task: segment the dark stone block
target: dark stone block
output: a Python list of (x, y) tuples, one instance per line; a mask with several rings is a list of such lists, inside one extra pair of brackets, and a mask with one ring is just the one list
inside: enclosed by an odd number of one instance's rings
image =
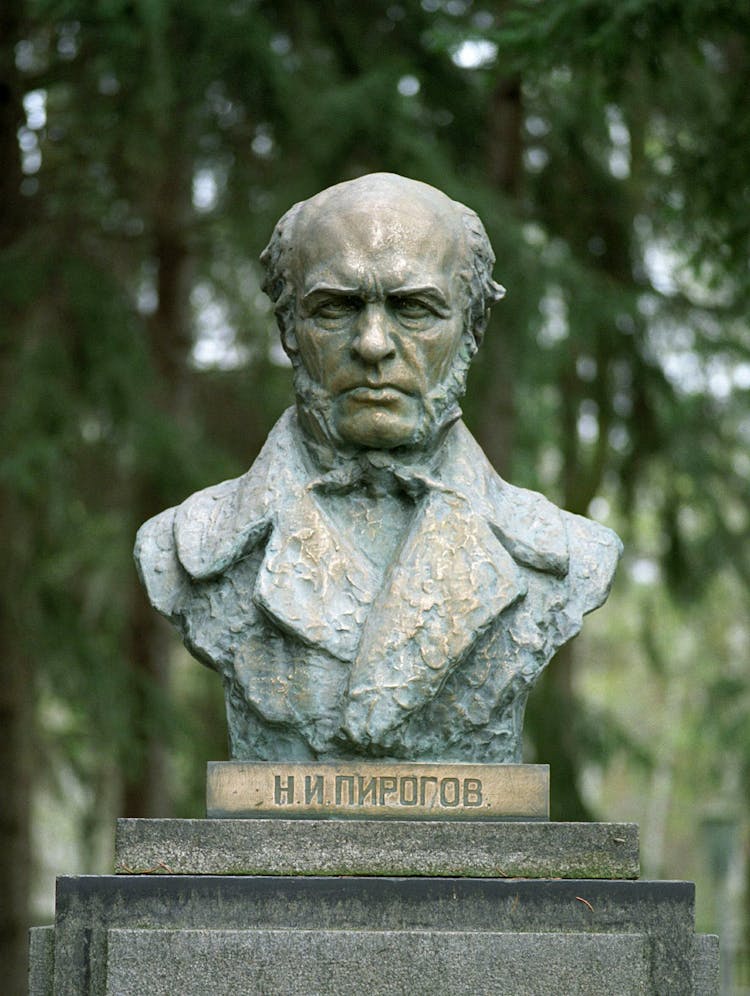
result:
[(29, 996), (53, 996), (54, 951), (55, 941), (53, 926), (32, 927), (29, 933)]
[(712, 996), (719, 993), (720, 987), (720, 962), (719, 939), (717, 935), (696, 935), (695, 939), (694, 978), (695, 993), (701, 996)]
[(443, 992), (507, 996), (548, 996), (552, 979), (555, 992), (585, 996), (615, 993), (619, 996), (641, 996), (649, 987), (648, 939), (641, 935), (563, 934), (436, 931), (255, 930), (237, 931), (195, 930), (183, 931), (122, 930), (110, 930), (108, 940), (107, 996), (234, 996), (238, 993), (272, 993), (276, 996), (307, 996), (311, 993), (348, 995), (365, 989), (370, 996), (432, 996)]
[(576, 935), (584, 939), (592, 935), (647, 937), (652, 994), (693, 993), (694, 887), (688, 882), (571, 881), (426, 878), (342, 878), (170, 876), (102, 876), (58, 879), (55, 966), (55, 996), (99, 995), (107, 993), (107, 937), (110, 930), (297, 931), (381, 933), (385, 946), (387, 935), (405, 933), (404, 945), (414, 932), (441, 933), (479, 933)]

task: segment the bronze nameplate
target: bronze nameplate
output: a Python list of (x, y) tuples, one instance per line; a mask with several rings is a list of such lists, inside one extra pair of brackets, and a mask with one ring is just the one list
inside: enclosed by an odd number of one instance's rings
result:
[(348, 762), (311, 763), (241, 762), (208, 762), (206, 810), (209, 818), (295, 817), (311, 819), (330, 818), (340, 819), (355, 818), (425, 819), (544, 820), (549, 819), (549, 766), (520, 764)]

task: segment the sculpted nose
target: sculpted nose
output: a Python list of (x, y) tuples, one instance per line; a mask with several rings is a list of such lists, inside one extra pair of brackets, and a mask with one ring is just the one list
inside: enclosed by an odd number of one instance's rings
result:
[(395, 354), (395, 347), (390, 335), (387, 316), (381, 307), (371, 305), (367, 305), (360, 316), (358, 332), (357, 336), (353, 343), (353, 348), (356, 354), (366, 363), (375, 364)]

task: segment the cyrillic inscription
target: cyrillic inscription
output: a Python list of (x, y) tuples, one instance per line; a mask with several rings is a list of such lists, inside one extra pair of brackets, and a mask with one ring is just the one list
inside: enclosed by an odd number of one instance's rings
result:
[(319, 803), (329, 804), (332, 794), (335, 806), (382, 806), (398, 806), (409, 807), (420, 806), (452, 808), (462, 805), (467, 808), (482, 807), (482, 779), (447, 777), (440, 779), (434, 776), (388, 776), (336, 775), (328, 779), (327, 788), (325, 775), (304, 776), (304, 793), (294, 794), (295, 777), (274, 774), (273, 805), (285, 808), (291, 805)]
[(477, 818), (548, 819), (548, 767), (543, 765), (446, 764), (389, 762), (284, 764), (269, 762), (227, 762), (209, 764), (207, 811), (208, 816), (237, 816), (368, 817), (464, 819)]
[(304, 799), (306, 806), (316, 802), (323, 803), (324, 799), (324, 779), (323, 775), (317, 775), (315, 776), (305, 775), (305, 794)]
[(294, 802), (294, 776), (290, 775), (285, 783), (280, 775), (274, 775), (274, 802), (276, 805), (289, 804)]

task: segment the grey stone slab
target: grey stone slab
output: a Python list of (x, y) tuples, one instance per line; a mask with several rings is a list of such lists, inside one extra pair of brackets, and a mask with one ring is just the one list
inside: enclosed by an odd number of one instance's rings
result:
[(115, 852), (116, 870), (125, 873), (233, 875), (349, 875), (636, 879), (639, 873), (638, 829), (637, 824), (517, 822), (379, 821), (281, 820), (123, 820), (117, 820)]
[[(457, 878), (373, 878), (122, 875), (58, 878), (55, 959), (55, 996), (103, 996), (106, 992), (107, 932), (111, 930), (238, 930), (428, 932), (498, 932), (511, 933), (645, 935), (649, 938), (651, 988), (644, 991), (658, 996), (693, 993), (694, 933), (694, 885), (683, 882), (465, 879)], [(553, 979), (550, 992), (560, 992)]]
[(649, 990), (648, 940), (642, 935), (520, 933), (411, 930), (403, 931), (334, 930), (110, 930), (108, 934), (107, 996), (234, 996), (238, 993), (284, 996), (346, 996), (364, 989), (371, 996), (436, 996), (440, 994), (513, 994), (517, 996), (548, 996), (551, 992), (595, 996), (605, 993), (621, 996), (641, 996)]
[(54, 956), (54, 927), (51, 925), (31, 928), (29, 932), (29, 996), (53, 996)]
[(716, 996), (720, 989), (720, 954), (719, 937), (715, 935), (705, 935), (701, 934), (694, 937), (694, 991), (697, 996)]

